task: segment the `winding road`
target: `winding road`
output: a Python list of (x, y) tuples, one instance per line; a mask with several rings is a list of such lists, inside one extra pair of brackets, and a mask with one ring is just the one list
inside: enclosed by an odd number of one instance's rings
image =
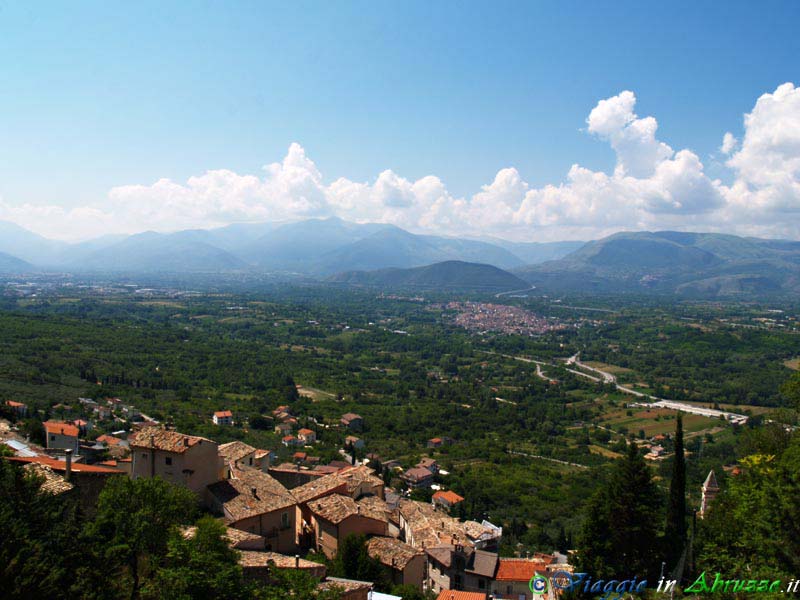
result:
[[(722, 417), (727, 421), (733, 424), (744, 424), (749, 419), (747, 415), (698, 406), (684, 402), (666, 399), (647, 394), (619, 384), (615, 375), (597, 368), (586, 365), (580, 361), (580, 353), (576, 353), (565, 360), (565, 365), (577, 367), (575, 369), (567, 368), (566, 371), (598, 383), (613, 384), (618, 391), (652, 401), (635, 403), (635, 406), (650, 408), (661, 408), (695, 414), (711, 418), (718, 418)], [(542, 371), (542, 366), (555, 366), (550, 363), (524, 357), (509, 355), (499, 355), (505, 358), (509, 358), (536, 365), (536, 374), (541, 378), (545, 378), (552, 382)], [(597, 375), (591, 375), (584, 371), (588, 371)]]

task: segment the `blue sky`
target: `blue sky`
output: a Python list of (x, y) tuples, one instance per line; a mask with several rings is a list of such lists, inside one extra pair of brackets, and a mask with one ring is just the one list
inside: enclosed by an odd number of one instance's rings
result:
[[(111, 215), (109, 191), (124, 186), (149, 186), (161, 178), (184, 185), (188, 178), (219, 169), (262, 177), (261, 166), (283, 160), (291, 143), (298, 142), (327, 185), (340, 177), (372, 185), (386, 169), (413, 183), (430, 174), (438, 177), (452, 198), (469, 200), (505, 168), (513, 167), (530, 190), (563, 183), (572, 164), (610, 175), (621, 160), (610, 143), (587, 131), (586, 118), (599, 101), (633, 90), (636, 115), (658, 119), (657, 137), (676, 151), (690, 149), (702, 162), (707, 176), (728, 185), (741, 176), (717, 155), (725, 131), (743, 140), (743, 114), (752, 111), (758, 98), (786, 82), (800, 83), (799, 2), (605, 2), (396, 2), (320, 2), (266, 3), (152, 2), (0, 3), (0, 195), (8, 218), (33, 227), (50, 206), (70, 210), (86, 206)], [(548, 235), (590, 233), (585, 224), (552, 228), (551, 218), (516, 219), (517, 234), (551, 227)], [(437, 230), (431, 221), (380, 215), (413, 228)], [(242, 214), (216, 210), (208, 225), (242, 219)], [(597, 231), (645, 224), (643, 220), (598, 227)], [(452, 232), (476, 232), (474, 224), (451, 226)], [(116, 202), (147, 202), (125, 193)], [(113, 229), (118, 217), (98, 220)], [(59, 228), (51, 223), (39, 227), (44, 233)], [(291, 218), (295, 213), (277, 211), (276, 218)], [(206, 223), (199, 218), (187, 218), (187, 225)], [(302, 209), (297, 216), (315, 216), (315, 211)], [(270, 217), (269, 210), (244, 215)], [(326, 205), (318, 213), (341, 212)], [(174, 215), (164, 222), (178, 228)], [(76, 229), (74, 238), (91, 234)], [(344, 216), (359, 217), (351, 207)]]

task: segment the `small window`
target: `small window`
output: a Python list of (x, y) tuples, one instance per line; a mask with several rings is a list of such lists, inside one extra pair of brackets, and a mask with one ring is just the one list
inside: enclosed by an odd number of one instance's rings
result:
[(478, 581), (478, 588), (482, 590), (486, 588), (486, 582), (482, 579)]
[(142, 453), (142, 457), (143, 459), (147, 459), (148, 458), (148, 454), (146, 453)]
[(165, 458), (165, 464), (169, 466), (172, 465), (172, 457), (168, 457), (170, 456), (166, 457)]
[(51, 441), (55, 441), (55, 435), (51, 435), (50, 438)]
[(289, 527), (289, 516), (288, 512), (284, 512), (281, 516), (281, 521), (282, 527), (286, 528)]

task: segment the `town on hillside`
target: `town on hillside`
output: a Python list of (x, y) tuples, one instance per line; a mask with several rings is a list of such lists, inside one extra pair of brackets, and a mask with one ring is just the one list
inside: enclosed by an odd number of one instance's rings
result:
[[(223, 522), (230, 547), (236, 550), (245, 577), (269, 585), (278, 570), (300, 570), (316, 579), (320, 589), (336, 589), (344, 600), (396, 600), (403, 597), (375, 591), (375, 583), (327, 576), (326, 561), (334, 560), (348, 536), (365, 536), (367, 554), (381, 564), (390, 583), (409, 587), (436, 599), (532, 599), (529, 583), (536, 576), (571, 570), (568, 556), (557, 552), (507, 558), (497, 555), (504, 529), (486, 520), (480, 522), (459, 517), (459, 507), (466, 499), (434, 482), (441, 471), (436, 459), (430, 455), (407, 467), (369, 453), (360, 461), (355, 450), (364, 444), (355, 434), (364, 426), (362, 417), (352, 412), (341, 415), (339, 425), (345, 437), (341, 459), (322, 464), (311, 456), (316, 439), (314, 429), (296, 428), (297, 419), (289, 406), (278, 406), (273, 412), (277, 431), (283, 432), (282, 444), (294, 452), (291, 462), (278, 462), (275, 450), (256, 448), (239, 440), (221, 444), (209, 438), (182, 433), (168, 424), (158, 423), (114, 397), (98, 401), (80, 398), (81, 418), (44, 421), (45, 446), (26, 440), (9, 420), (0, 421), (0, 441), (11, 451), (6, 459), (41, 477), (43, 491), (58, 496), (76, 496), (83, 510), (91, 514), (106, 483), (117, 476), (138, 479), (158, 478), (194, 493), (203, 510)], [(116, 422), (131, 426), (89, 440), (86, 434), (103, 421)], [(220, 428), (234, 425), (231, 411), (215, 411), (210, 420)], [(455, 441), (447, 437), (429, 439), (427, 446), (432, 451)], [(28, 406), (8, 400), (6, 408), (25, 417)], [(431, 490), (430, 501), (414, 500), (414, 490)], [(194, 535), (194, 527), (183, 528), (187, 539)], [(403, 482), (395, 489), (386, 484), (386, 480)]]

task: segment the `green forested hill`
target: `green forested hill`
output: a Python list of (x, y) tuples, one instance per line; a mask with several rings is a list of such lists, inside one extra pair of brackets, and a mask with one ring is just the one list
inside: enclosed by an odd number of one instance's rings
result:
[(670, 232), (671, 231), (619, 233), (587, 244), (562, 259), (516, 270), (517, 275), (547, 291), (648, 292), (676, 294), (692, 297), (742, 297), (747, 298), (788, 295), (800, 292), (800, 242), (746, 238), (722, 234)]
[(386, 269), (374, 271), (352, 271), (338, 274), (328, 279), (333, 282), (392, 288), (415, 288), (477, 290), (511, 290), (528, 288), (526, 282), (515, 276), (492, 265), (455, 261), (446, 261), (426, 266), (408, 269)]

